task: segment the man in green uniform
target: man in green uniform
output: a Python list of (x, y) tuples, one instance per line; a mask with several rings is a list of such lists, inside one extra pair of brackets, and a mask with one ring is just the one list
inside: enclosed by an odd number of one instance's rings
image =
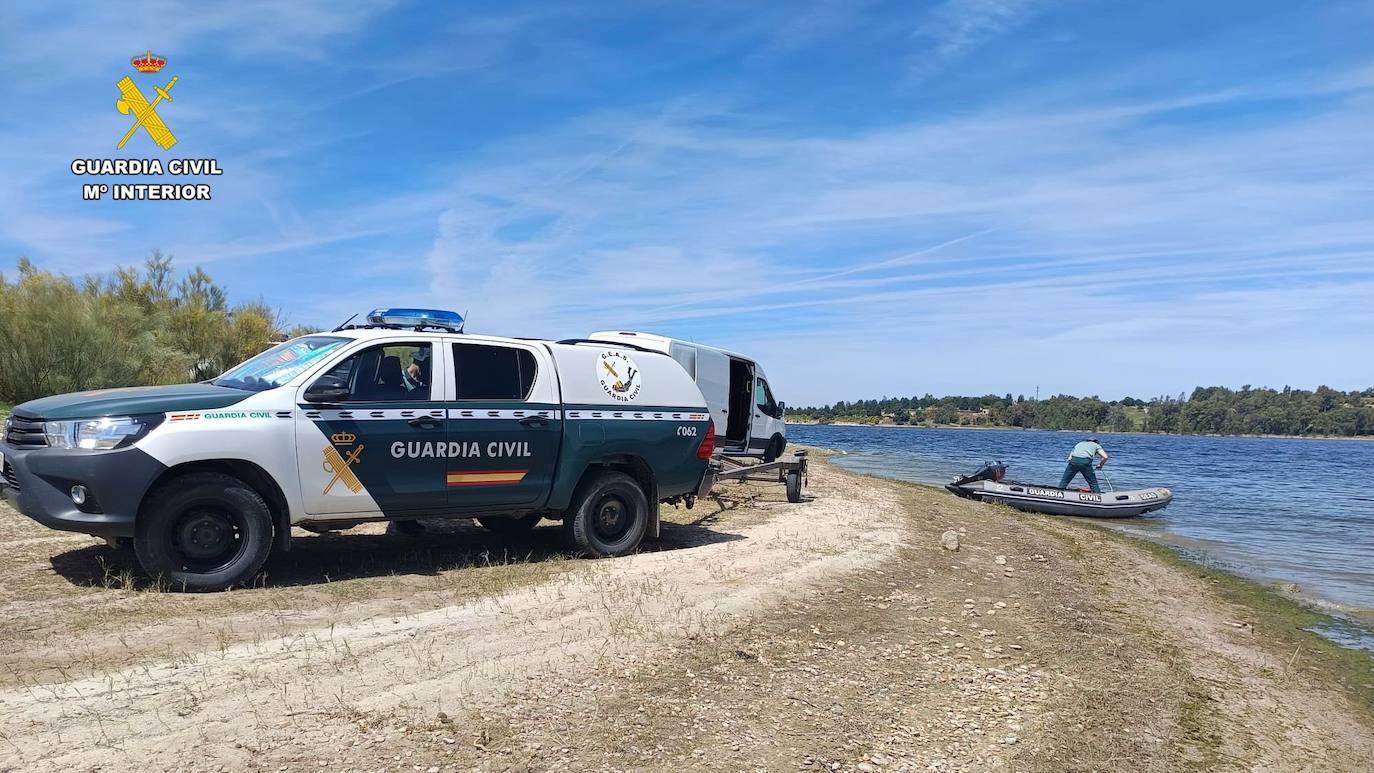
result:
[(1101, 460), (1096, 469), (1101, 469), (1109, 459), (1109, 455), (1096, 438), (1090, 438), (1075, 445), (1068, 458), (1068, 464), (1061, 478), (1058, 488), (1067, 489), (1070, 483), (1076, 475), (1081, 474), (1095, 494), (1101, 492), (1093, 467), (1093, 463), (1096, 457), (1100, 456)]

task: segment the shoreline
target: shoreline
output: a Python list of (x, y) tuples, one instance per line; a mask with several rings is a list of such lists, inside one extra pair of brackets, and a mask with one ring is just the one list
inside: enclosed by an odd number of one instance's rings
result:
[[(1068, 555), (1044, 554), (1067, 580), (1071, 595), (1057, 599), (1053, 630), (1071, 629), (1083, 623), (1084, 610), (1118, 613), (1125, 626), (1090, 637), (1108, 646), (1109, 671), (1094, 674), (1090, 660), (1105, 653), (1070, 645), (1067, 662), (1083, 661), (1082, 671), (1071, 671), (1077, 687), (1094, 696), (1083, 701), (1109, 700), (1114, 691), (1148, 693), (1155, 684), (1140, 677), (1140, 665), (1150, 647), (1170, 668), (1150, 678), (1183, 677), (1192, 686), (1178, 717), (1187, 764), (1174, 760), (1162, 769), (1221, 766), (1223, 762), (1249, 769), (1284, 769), (1302, 767), (1360, 770), (1367, 762), (1308, 758), (1309, 746), (1288, 733), (1292, 724), (1269, 738), (1268, 749), (1257, 752), (1255, 742), (1266, 733), (1255, 714), (1272, 714), (1272, 705), (1287, 705), (1293, 716), (1307, 714), (1306, 721), (1326, 722), (1323, 711), (1354, 709), (1348, 716), (1331, 715), (1328, 727), (1362, 728), (1356, 733), (1369, 738), (1374, 715), (1374, 652), (1340, 644), (1317, 632), (1327, 624), (1344, 622), (1342, 618), (1261, 582), (1195, 561), (1164, 544), (1088, 520), (1023, 513), (1007, 507), (950, 498), (939, 486), (850, 471), (818, 454), (828, 467), (918, 492), (932, 530), (960, 526), (957, 556), (967, 548), (980, 551), (979, 563), (995, 558), (989, 578), (999, 569), (1025, 583), (1025, 555), (1011, 556), (1009, 546), (977, 544), (1019, 527), (1062, 542)], [(1123, 715), (1119, 727), (1156, 736), (1164, 727)], [(1125, 755), (1106, 762), (1103, 769), (1143, 769), (1145, 756)], [(1286, 684), (1287, 696), (1278, 696), (1260, 683)], [(1032, 583), (1025, 588), (1033, 598), (1047, 591)], [(976, 568), (967, 595), (976, 598)], [(1154, 714), (1161, 706), (1149, 698), (1147, 711)], [(957, 518), (964, 511), (977, 518), (971, 522)], [(976, 625), (991, 625), (987, 613)]]
[[(1256, 589), (1301, 606), (1310, 612), (1338, 625), (1353, 625), (1361, 628), (1374, 641), (1374, 608), (1350, 604), (1327, 597), (1297, 584), (1252, 573), (1234, 571), (1218, 565), (1219, 558), (1208, 553), (1217, 549), (1209, 542), (1183, 539), (1174, 535), (1169, 539), (1133, 531), (1118, 521), (1062, 516), (1042, 516), (1027, 513), (1022, 515), (1050, 518), (1056, 521), (1105, 531), (1135, 542), (1151, 550), (1163, 550), (1181, 565), (1202, 570), (1253, 585)], [(805, 446), (817, 457), (847, 473), (906, 486), (914, 486), (940, 494), (946, 494), (941, 484), (890, 477), (881, 474), (850, 469), (834, 462), (834, 458), (853, 455), (841, 449)], [(1368, 652), (1374, 657), (1374, 650), (1357, 647), (1345, 647)], [(1190, 557), (1187, 552), (1197, 552), (1198, 558)]]
[(997, 426), (898, 424), (877, 424), (838, 421), (825, 423), (810, 421), (795, 421), (789, 420), (785, 423), (790, 426), (823, 426), (922, 430), (943, 429), (989, 431), (1063, 433), (1071, 434), (1132, 435), (1158, 436), (1258, 439), (1374, 442), (1374, 435), (1346, 436), (1324, 435), (1231, 434), (1201, 433), (1179, 433), (1132, 430), (1127, 431), (1054, 429), (1031, 427)]
[[(1358, 631), (1357, 642), (1338, 645), (1345, 648), (1374, 654), (1374, 608), (1341, 601), (1303, 585), (1254, 571), (1242, 571), (1224, 567), (1227, 542), (1187, 539), (1166, 531), (1156, 535), (1135, 530), (1127, 523), (1061, 516), (1043, 516), (1112, 533), (1154, 549), (1165, 550), (1180, 563), (1249, 584), (1296, 604), (1325, 619), (1330, 625), (1322, 626), (1339, 633), (1353, 627)], [(837, 464), (846, 472), (889, 482), (920, 487), (945, 495), (942, 484), (930, 481), (909, 480), (853, 469)], [(830, 456), (852, 456), (850, 452), (837, 449), (822, 449)]]

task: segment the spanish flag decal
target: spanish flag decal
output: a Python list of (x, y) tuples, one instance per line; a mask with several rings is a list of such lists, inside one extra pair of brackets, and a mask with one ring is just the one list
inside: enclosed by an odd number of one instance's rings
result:
[(448, 471), (447, 476), (447, 487), (472, 486), (511, 485), (520, 483), (527, 474), (529, 470), (488, 470), (484, 471)]

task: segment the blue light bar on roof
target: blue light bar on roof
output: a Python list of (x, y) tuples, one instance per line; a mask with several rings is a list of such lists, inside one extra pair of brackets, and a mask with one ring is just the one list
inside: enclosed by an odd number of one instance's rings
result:
[(459, 332), (463, 329), (464, 321), (462, 316), (454, 311), (431, 309), (403, 308), (389, 308), (385, 309), (375, 309), (366, 316), (370, 324), (412, 328), (413, 327), (424, 327), (443, 328)]

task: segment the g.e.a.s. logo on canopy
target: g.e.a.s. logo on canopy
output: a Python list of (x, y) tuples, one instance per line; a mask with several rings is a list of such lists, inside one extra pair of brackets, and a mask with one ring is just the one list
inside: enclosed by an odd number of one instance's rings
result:
[(627, 402), (634, 400), (639, 393), (643, 382), (641, 373), (634, 361), (627, 355), (621, 352), (608, 350), (601, 353), (597, 361), (597, 373), (599, 382), (605, 392), (616, 401)]
[[(118, 94), (114, 106), (118, 113), (132, 118), (132, 124), (122, 123), (122, 135), (115, 144), (116, 150), (122, 150), (141, 133), (164, 151), (168, 151), (179, 142), (160, 108), (166, 113), (166, 103), (173, 102), (172, 91), (180, 76), (174, 75), (164, 84), (157, 78), (141, 86), (126, 74), (115, 83)], [(158, 158), (79, 158), (72, 161), (70, 168), (73, 175), (88, 176), (151, 177), (164, 175), (202, 177), (222, 175), (217, 159), (210, 158), (174, 158), (164, 161)], [(173, 184), (118, 182), (112, 184), (96, 183), (82, 184), (82, 198), (86, 200), (102, 200), (109, 194), (111, 200), (191, 200), (208, 201), (212, 199), (211, 185), (206, 182)], [(149, 51), (130, 58), (129, 63), (141, 75), (157, 75), (167, 64), (167, 58)]]

